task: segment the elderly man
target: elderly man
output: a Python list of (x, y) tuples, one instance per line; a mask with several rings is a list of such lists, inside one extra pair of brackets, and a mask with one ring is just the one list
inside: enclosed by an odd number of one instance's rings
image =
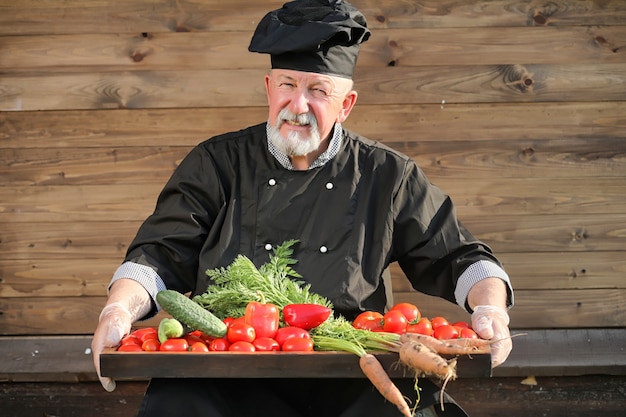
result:
[[(211, 283), (205, 270), (227, 266), (241, 253), (259, 265), (268, 261), (268, 252), (286, 240), (299, 239), (294, 252), (298, 271), (315, 292), (330, 299), (337, 313), (349, 319), (366, 310), (384, 311), (388, 304), (382, 273), (391, 262), (398, 262), (414, 289), (455, 302), (471, 314), (475, 330), (485, 338), (505, 339), (493, 345), (494, 367), (506, 359), (511, 349), (507, 310), (514, 300), (509, 278), (489, 248), (470, 234), (457, 219), (451, 198), (430, 183), (413, 160), (400, 153), (341, 127), (358, 100), (352, 79), (360, 45), (371, 36), (363, 15), (347, 1), (299, 0), (267, 14), (259, 24), (248, 49), (271, 56), (271, 71), (264, 77), (269, 109), (268, 122), (212, 138), (196, 146), (177, 168), (159, 196), (155, 211), (143, 224), (129, 248), (124, 262), (115, 272), (92, 344), (96, 368), (103, 348), (116, 346), (134, 322), (157, 313), (156, 292), (167, 288), (201, 295)], [(221, 379), (152, 379), (141, 408), (140, 416), (355, 416), (398, 416), (398, 410), (374, 390), (367, 379)], [(448, 396), (445, 413), (434, 407), (438, 386), (421, 378), (420, 414), (458, 416), (466, 415)], [(417, 395), (412, 379), (400, 379), (395, 382), (414, 404)], [(116, 382), (101, 377), (104, 389), (113, 390)]]

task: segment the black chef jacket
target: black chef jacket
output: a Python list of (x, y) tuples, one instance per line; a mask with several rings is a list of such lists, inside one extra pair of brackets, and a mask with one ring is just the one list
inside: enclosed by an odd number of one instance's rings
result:
[[(469, 265), (482, 259), (498, 263), (488, 247), (472, 236), (456, 218), (454, 207), (449, 197), (430, 183), (412, 159), (381, 144), (344, 129), (339, 153), (323, 166), (305, 171), (286, 170), (268, 150), (265, 123), (212, 138), (196, 146), (177, 168), (159, 196), (154, 213), (143, 223), (129, 248), (126, 260), (149, 266), (157, 272), (168, 288), (195, 295), (204, 292), (209, 284), (206, 270), (229, 265), (241, 253), (259, 266), (268, 261), (270, 249), (295, 238), (300, 242), (294, 247), (295, 268), (311, 286), (311, 290), (328, 298), (337, 312), (350, 319), (363, 310), (383, 311), (388, 302), (382, 276), (389, 263), (397, 261), (416, 290), (455, 302), (454, 291), (458, 278)], [(367, 380), (311, 379), (216, 380), (208, 379), (152, 380), (142, 404), (141, 416), (168, 416), (184, 410), (185, 415), (222, 416), (256, 415), (261, 416), (398, 416), (398, 411), (381, 397)], [(438, 389), (431, 381), (420, 379), (420, 408), (437, 403)], [(415, 399), (414, 380), (404, 379), (395, 381), (407, 397)], [(446, 395), (448, 416), (466, 415)], [(274, 404), (267, 409), (257, 406), (257, 400)]]
[(239, 253), (247, 256), (258, 266), (268, 261), (271, 248), (293, 238), (300, 241), (294, 248), (295, 268), (311, 286), (311, 290), (330, 299), (337, 311), (350, 319), (363, 310), (383, 311), (387, 301), (382, 274), (389, 263), (397, 261), (416, 290), (455, 302), (454, 291), (458, 277), (471, 264), (479, 260), (498, 262), (488, 247), (472, 236), (457, 219), (451, 198), (432, 185), (412, 159), (382, 144), (344, 130), (340, 151), (333, 159), (321, 167), (303, 171), (286, 170), (268, 150), (265, 123), (239, 131), (218, 136), (197, 145), (181, 162), (159, 196), (155, 211), (143, 224), (129, 248), (126, 260), (150, 266), (158, 273), (168, 288), (195, 295), (204, 292), (210, 283), (205, 270), (229, 265)]

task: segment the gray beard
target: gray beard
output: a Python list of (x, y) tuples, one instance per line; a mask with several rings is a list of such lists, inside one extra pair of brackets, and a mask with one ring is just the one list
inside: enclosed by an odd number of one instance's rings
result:
[[(270, 126), (268, 138), (277, 150), (288, 156), (303, 156), (315, 151), (320, 147), (321, 140), (316, 121), (315, 116), (311, 113), (296, 115), (285, 108), (280, 112), (275, 121), (275, 124)], [(305, 138), (298, 132), (291, 132), (286, 138), (281, 134), (279, 129), (285, 120), (296, 121), (301, 124), (310, 124), (310, 136)]]

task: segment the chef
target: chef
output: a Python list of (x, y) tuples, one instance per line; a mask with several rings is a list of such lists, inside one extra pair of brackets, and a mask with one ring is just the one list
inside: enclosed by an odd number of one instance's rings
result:
[[(298, 239), (293, 256), (297, 261), (295, 268), (315, 292), (330, 299), (336, 312), (351, 320), (365, 310), (383, 311), (391, 304), (382, 274), (391, 262), (397, 262), (415, 290), (447, 299), (466, 310), (480, 336), (501, 340), (493, 346), (494, 367), (504, 361), (511, 350), (507, 311), (514, 303), (510, 280), (490, 248), (471, 234), (457, 218), (453, 202), (442, 190), (431, 184), (412, 158), (342, 127), (358, 99), (352, 78), (360, 46), (371, 34), (363, 14), (348, 2), (337, 0), (297, 0), (269, 13), (259, 22), (248, 50), (269, 55), (271, 67), (264, 79), (269, 117), (261, 123), (208, 139), (194, 148), (181, 162), (158, 197), (155, 210), (141, 226), (119, 268), (115, 271), (93, 340), (94, 363), (99, 371), (99, 355), (105, 347), (115, 347), (135, 322), (157, 313), (156, 292), (165, 289), (201, 295), (211, 283), (205, 271), (227, 266), (241, 253), (258, 265), (268, 262), (270, 251), (287, 240)], [(383, 399), (367, 379), (286, 378), (240, 379), (176, 379), (152, 379), (141, 407), (140, 416), (330, 416), (399, 416), (397, 408)], [(463, 410), (447, 395), (445, 408), (431, 406), (437, 401), (438, 386), (422, 378), (419, 406), (421, 415), (464, 416)], [(416, 400), (414, 382), (410, 378), (395, 381), (414, 404)], [(100, 377), (105, 390), (114, 390), (115, 381)]]

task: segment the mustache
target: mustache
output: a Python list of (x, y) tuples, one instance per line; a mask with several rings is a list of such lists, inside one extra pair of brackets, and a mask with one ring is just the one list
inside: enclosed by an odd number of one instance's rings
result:
[(279, 113), (277, 117), (276, 124), (278, 128), (285, 122), (287, 122), (298, 125), (310, 125), (317, 128), (317, 120), (314, 114), (310, 112), (298, 114), (295, 114), (286, 108), (283, 108)]

